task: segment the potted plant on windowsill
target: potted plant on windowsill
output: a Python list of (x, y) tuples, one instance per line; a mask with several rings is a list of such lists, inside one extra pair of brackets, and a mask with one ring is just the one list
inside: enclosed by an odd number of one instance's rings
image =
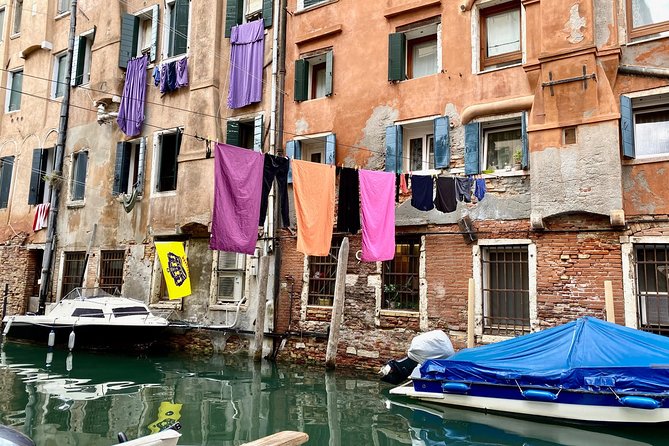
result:
[(521, 170), (522, 168), (522, 152), (520, 149), (516, 149), (513, 153), (513, 163), (514, 161), (513, 169), (514, 171)]
[(397, 284), (385, 284), (384, 287), (384, 292), (388, 309), (394, 309), (399, 308), (401, 303), (399, 299), (399, 290)]

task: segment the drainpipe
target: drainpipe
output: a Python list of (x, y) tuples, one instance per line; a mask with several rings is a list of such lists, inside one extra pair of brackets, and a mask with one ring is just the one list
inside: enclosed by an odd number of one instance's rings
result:
[(639, 75), (643, 76), (665, 78), (669, 78), (669, 69), (665, 68), (653, 67), (640, 66), (621, 64), (618, 68), (618, 72), (624, 74)]
[(52, 262), (54, 254), (56, 241), (56, 226), (60, 194), (60, 189), (62, 185), (63, 158), (69, 112), (71, 74), (72, 76), (72, 60), (76, 29), (77, 0), (71, 0), (70, 9), (70, 25), (68, 45), (66, 60), (66, 76), (65, 80), (67, 88), (65, 88), (61, 106), (57, 144), (55, 153), (54, 176), (62, 178), (60, 182), (52, 184), (50, 195), (50, 207), (47, 232), (40, 279), (38, 314), (44, 314), (47, 295), (52, 273)]

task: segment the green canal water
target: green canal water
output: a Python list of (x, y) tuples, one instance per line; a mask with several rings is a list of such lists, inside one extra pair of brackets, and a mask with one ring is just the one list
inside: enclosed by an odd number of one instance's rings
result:
[(117, 432), (124, 432), (131, 439), (154, 432), (177, 419), (182, 426), (179, 445), (239, 445), (282, 430), (295, 430), (308, 432), (312, 446), (369, 445), (379, 446), (494, 445), (539, 446), (556, 445), (637, 445), (669, 445), (669, 427), (626, 429), (581, 428), (540, 423), (462, 410), (423, 405), (388, 395), (389, 386), (368, 375), (358, 375), (344, 372), (326, 373), (323, 368), (250, 361), (244, 354), (201, 359), (178, 356), (129, 356), (80, 352), (54, 351), (50, 356), (46, 348), (5, 342), (0, 354), (0, 422), (28, 434), (37, 445), (75, 446), (116, 444)]

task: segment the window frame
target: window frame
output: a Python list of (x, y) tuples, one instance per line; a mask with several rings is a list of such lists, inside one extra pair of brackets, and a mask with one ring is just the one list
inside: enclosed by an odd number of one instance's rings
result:
[[(87, 177), (88, 173), (89, 155), (88, 149), (84, 149), (76, 152), (71, 155), (70, 191), (69, 197), (70, 199), (70, 203), (85, 203)], [(77, 180), (80, 176), (80, 169), (82, 169), (81, 163), (82, 155), (85, 155), (85, 164), (83, 167), (85, 170), (83, 174), (84, 178), (83, 183)]]
[[(35, 205), (50, 202), (51, 189), (52, 187), (51, 182), (46, 180), (45, 177), (50, 175), (53, 171), (55, 166), (55, 147), (41, 148), (33, 149), (33, 157), (31, 169), (30, 190), (29, 189), (28, 205)], [(39, 164), (37, 167), (35, 164)]]
[[(178, 177), (179, 163), (178, 159), (183, 141), (182, 135), (184, 130), (183, 127), (178, 127), (154, 133), (153, 150), (153, 166), (156, 166), (153, 170), (151, 191), (153, 195), (172, 195), (176, 194), (178, 186)], [(176, 135), (175, 141), (174, 168), (174, 189), (164, 189), (162, 185), (163, 177), (161, 173), (164, 166), (162, 166), (163, 156), (163, 135)]]
[[(417, 313), (420, 311), (422, 296), (422, 280), (421, 268), (423, 268), (421, 257), (424, 249), (423, 238), (418, 234), (397, 234), (395, 242), (395, 257), (391, 260), (382, 262), (380, 310), (396, 312), (396, 311)], [(401, 298), (400, 301), (396, 301), (397, 296), (391, 297), (392, 294), (403, 293), (407, 294), (407, 290), (398, 290), (396, 284), (396, 280), (391, 280), (389, 276), (405, 276), (410, 275), (409, 280), (415, 280), (416, 284), (408, 290), (409, 298)], [(400, 257), (406, 257), (410, 272), (393, 272), (389, 271), (398, 261)], [(400, 251), (401, 246), (408, 246), (408, 252), (405, 256)], [(406, 301), (404, 306), (402, 306), (402, 301)]]
[[(333, 96), (334, 90), (334, 61), (333, 48), (329, 47), (301, 55), (300, 58), (295, 61), (294, 100), (298, 102), (320, 99)], [(317, 95), (317, 90), (316, 68), (324, 66), (324, 76), (323, 95)]]
[[(403, 149), (403, 153), (407, 154), (402, 160), (402, 164), (403, 172), (422, 173), (430, 174), (439, 171), (435, 169), (434, 144), (434, 120), (439, 116), (432, 116), (425, 119), (421, 118), (419, 121), (399, 122), (396, 125), (402, 126), (403, 138), (402, 137)], [(412, 152), (411, 141), (421, 139), (421, 169), (415, 170), (412, 169)], [(430, 152), (430, 140), (433, 143)]]
[[(16, 158), (12, 155), (0, 157), (0, 209), (7, 209), (10, 199), (14, 173), (14, 169)], [(8, 169), (7, 166), (11, 166)]]
[(238, 147), (245, 148), (259, 152), (263, 152), (264, 138), (264, 114), (260, 113), (253, 116), (241, 118), (238, 120), (228, 119), (226, 126), (226, 143)]
[(292, 159), (316, 162), (311, 160), (312, 155), (320, 154), (321, 159), (320, 163), (327, 164), (335, 164), (336, 154), (336, 135), (333, 133), (321, 133), (317, 134), (300, 136), (295, 137), (292, 141), (299, 145), (299, 154), (286, 154)]
[[(669, 243), (635, 243), (633, 246), (634, 271), (635, 277), (634, 282), (636, 287), (634, 287), (637, 306), (637, 327), (641, 330), (664, 335), (669, 334), (669, 320), (663, 324), (660, 315), (658, 315), (658, 321), (652, 323), (648, 321), (649, 317), (647, 300), (649, 296), (655, 296), (656, 300), (663, 298), (665, 303), (669, 303), (669, 289), (666, 291), (657, 291), (659, 266), (655, 270), (656, 291), (641, 291), (641, 279), (640, 264), (647, 265), (660, 265), (664, 266), (665, 286), (669, 285)], [(655, 256), (655, 261), (645, 260), (639, 261), (639, 249), (654, 247), (656, 252), (659, 248), (664, 251), (664, 262), (657, 261), (657, 253)], [(657, 306), (660, 306), (658, 301)], [(646, 299), (643, 298), (645, 294)]]
[[(337, 0), (297, 0), (297, 11), (303, 11), (318, 7), (318, 6), (336, 1)], [(306, 3), (311, 3), (309, 4)]]
[[(110, 294), (114, 295), (114, 290), (118, 290), (119, 293), (122, 293), (123, 289), (126, 254), (125, 250), (109, 250), (100, 250), (100, 259), (98, 267), (98, 287), (106, 291)], [(111, 269), (118, 270), (118, 268), (108, 267), (108, 263), (118, 262), (119, 260), (121, 263), (121, 268), (119, 276), (106, 277), (106, 273)], [(112, 282), (113, 288), (104, 283), (108, 280)], [(117, 279), (121, 279), (119, 284)]]
[[(306, 298), (305, 306), (314, 307), (320, 307), (329, 308), (333, 306), (337, 272), (338, 258), (339, 251), (344, 237), (334, 235), (332, 240), (328, 256), (305, 256)], [(326, 289), (325, 292), (313, 292), (313, 290), (320, 281)], [(320, 274), (316, 277), (316, 273), (320, 273), (322, 270), (324, 274), (322, 278)], [(318, 268), (315, 272), (313, 270), (314, 266)]]
[(669, 32), (669, 20), (664, 21), (641, 26), (636, 28), (634, 26), (632, 9), (633, 10), (633, 0), (626, 0), (626, 19), (628, 38), (631, 41), (648, 37), (658, 34)]
[[(522, 136), (522, 125), (519, 117), (518, 120), (512, 119), (500, 121), (484, 122), (482, 124), (481, 159), (482, 171), (490, 170), (488, 164), (488, 154), (490, 142), (489, 137), (491, 134), (500, 133), (508, 131), (519, 131), (519, 136), (518, 143), (520, 147), (516, 150), (520, 150), (522, 157), (522, 145), (523, 141)], [(495, 173), (504, 172), (511, 170), (515, 164), (514, 159), (515, 149), (511, 154), (510, 163), (507, 170), (506, 165), (494, 170)]]
[(23, 11), (23, 0), (14, 0), (13, 7), (12, 34), (11, 32), (10, 37), (20, 36), (21, 32), (21, 26)]
[[(7, 113), (11, 113), (18, 112), (21, 110), (23, 78), (24, 70), (23, 66), (20, 68), (16, 69), (9, 72), (7, 89), (5, 111)], [(21, 85), (18, 91), (14, 89), (15, 86), (16, 76), (20, 74), (21, 78)], [(10, 109), (14, 98), (15, 93), (17, 95), (18, 107), (15, 109)]]
[(121, 141), (117, 143), (112, 192), (113, 197), (122, 194), (132, 194), (136, 187), (138, 199), (142, 197), (144, 188), (146, 147), (146, 136), (127, 141)]
[(4, 43), (4, 33), (5, 21), (7, 14), (7, 9), (6, 5), (2, 5), (1, 7), (0, 5), (0, 43)]
[[(480, 55), (480, 66), (482, 71), (498, 68), (504, 68), (522, 63), (523, 57), (523, 16), (521, 3), (517, 0), (512, 0), (497, 5), (486, 7), (482, 5), (479, 10), (479, 33)], [(518, 9), (519, 19), (519, 49), (515, 51), (510, 52), (488, 57), (487, 52), (488, 32), (486, 24), (486, 18), (500, 14), (517, 9)]]
[[(635, 159), (653, 158), (656, 157), (669, 156), (669, 147), (667, 147), (665, 151), (660, 153), (649, 153), (639, 154), (639, 144), (638, 137), (641, 132), (637, 130), (637, 119), (638, 115), (661, 111), (665, 111), (669, 112), (669, 102), (664, 104), (650, 105), (643, 107), (633, 105), (632, 114), (634, 126), (634, 137)], [(663, 121), (669, 125), (669, 118), (667, 121)]]
[(66, 0), (57, 0), (56, 11), (56, 16), (58, 17), (70, 12), (70, 1)]
[(185, 41), (186, 46), (184, 53), (174, 54), (175, 49), (173, 47), (175, 43), (174, 37), (176, 34), (177, 30), (175, 29), (176, 23), (173, 23), (175, 15), (175, 11), (178, 0), (166, 0), (164, 4), (164, 11), (162, 23), (163, 28), (162, 49), (162, 62), (179, 59), (185, 56), (188, 56), (190, 48), (190, 43), (192, 19), (192, 2), (188, 0), (188, 16), (187, 33)]
[[(85, 283), (85, 260), (85, 251), (63, 251), (61, 258), (61, 265), (59, 281), (58, 294), (57, 299), (59, 300), (67, 295), (72, 290), (82, 285), (81, 277), (83, 276)], [(80, 264), (79, 271), (75, 270), (70, 272), (69, 268), (75, 263)], [(76, 283), (70, 280), (68, 279), (80, 279)], [(75, 276), (75, 272), (79, 272), (79, 275)]]
[[(401, 82), (409, 80), (432, 76), (441, 73), (443, 68), (442, 53), (443, 48), (442, 43), (442, 25), (441, 16), (436, 16), (428, 19), (406, 25), (396, 28), (395, 32), (389, 35), (388, 78), (389, 82)], [(433, 40), (436, 40), (436, 68), (434, 73), (425, 74), (417, 77), (413, 77), (413, 49), (416, 45)]]
[[(67, 60), (67, 52), (62, 53), (54, 55), (54, 64), (52, 82), (52, 99), (61, 99), (64, 95), (64, 90), (58, 94), (59, 87), (62, 87), (64, 89), (69, 87), (66, 81), (67, 76), (67, 68), (66, 64)], [(63, 77), (62, 81), (60, 80), (61, 68), (63, 69)], [(61, 67), (61, 60), (63, 65)]]

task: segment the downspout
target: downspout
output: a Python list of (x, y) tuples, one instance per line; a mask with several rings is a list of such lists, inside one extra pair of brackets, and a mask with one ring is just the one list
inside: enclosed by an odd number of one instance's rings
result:
[(618, 72), (623, 74), (638, 75), (643, 76), (665, 78), (669, 78), (669, 69), (665, 68), (640, 66), (621, 64), (618, 68)]
[[(76, 29), (77, 0), (71, 0), (70, 9), (70, 26), (66, 62), (66, 76), (65, 81), (67, 87), (64, 92), (61, 108), (53, 172), (56, 178), (62, 178), (64, 148), (66, 141), (66, 133), (69, 114), (72, 68), (72, 60)], [(47, 294), (51, 280), (53, 259), (56, 241), (56, 227), (60, 194), (60, 187), (62, 187), (62, 181), (52, 184), (50, 195), (50, 207), (47, 233), (42, 264), (39, 293), (39, 301), (38, 314), (44, 314)]]

